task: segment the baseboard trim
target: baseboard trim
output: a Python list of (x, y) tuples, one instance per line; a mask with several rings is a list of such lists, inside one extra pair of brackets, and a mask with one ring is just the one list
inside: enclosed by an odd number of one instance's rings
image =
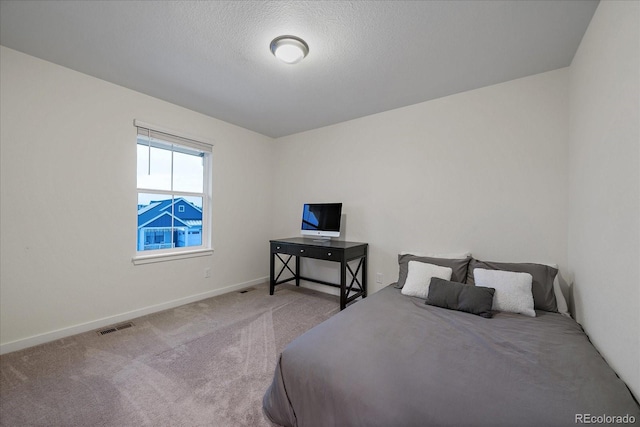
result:
[(340, 296), (340, 289), (321, 284), (300, 280), (300, 287), (310, 289), (319, 292), (329, 294), (329, 295)]
[(227, 293), (241, 290), (248, 287), (268, 282), (269, 277), (264, 277), (237, 284), (178, 299), (112, 316), (107, 317), (77, 325), (37, 335), (6, 343), (0, 345), (0, 355), (16, 351), (86, 332), (101, 328), (106, 326), (131, 320), (146, 315), (165, 310)]

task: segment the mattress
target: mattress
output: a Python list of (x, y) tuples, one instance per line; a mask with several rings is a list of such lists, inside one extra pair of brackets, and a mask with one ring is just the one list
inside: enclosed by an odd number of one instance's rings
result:
[(291, 342), (280, 355), (272, 382), (263, 399), (264, 414), (275, 424), (287, 426), (574, 426), (586, 420), (623, 420), (614, 417), (632, 417), (640, 423), (640, 408), (628, 389), (593, 346), (578, 323), (557, 313), (536, 311), (536, 318), (501, 312), (489, 319), (467, 313), (426, 305), (422, 299), (402, 295), (399, 289), (390, 286), (354, 304)]

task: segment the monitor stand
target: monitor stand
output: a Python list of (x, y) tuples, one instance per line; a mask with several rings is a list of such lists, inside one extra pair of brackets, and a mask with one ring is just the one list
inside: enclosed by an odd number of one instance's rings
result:
[(312, 239), (313, 242), (323, 243), (327, 243), (331, 241), (331, 237), (317, 237)]

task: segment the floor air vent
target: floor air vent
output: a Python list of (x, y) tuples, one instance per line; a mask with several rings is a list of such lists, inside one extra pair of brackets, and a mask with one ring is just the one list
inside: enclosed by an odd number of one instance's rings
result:
[(134, 326), (135, 325), (131, 322), (126, 322), (128, 323), (125, 323), (113, 326), (100, 330), (97, 331), (98, 335), (104, 335), (124, 329), (130, 328)]

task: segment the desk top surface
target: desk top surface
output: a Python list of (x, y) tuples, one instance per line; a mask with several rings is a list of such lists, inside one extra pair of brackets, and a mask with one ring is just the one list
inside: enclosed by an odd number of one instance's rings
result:
[(358, 246), (367, 245), (367, 243), (357, 242), (352, 242), (339, 240), (335, 240), (321, 241), (317, 239), (311, 238), (294, 237), (292, 238), (274, 239), (269, 241), (272, 243), (295, 244), (300, 245), (321, 247), (330, 248), (335, 248), (346, 249)]

